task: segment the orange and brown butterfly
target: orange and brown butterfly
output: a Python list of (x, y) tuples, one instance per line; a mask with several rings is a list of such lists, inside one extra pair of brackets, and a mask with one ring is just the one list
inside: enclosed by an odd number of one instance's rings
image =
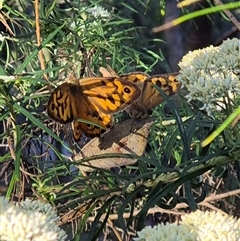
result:
[[(143, 118), (147, 117), (149, 111), (164, 101), (164, 99), (160, 92), (154, 87), (157, 86), (162, 90), (169, 96), (171, 96), (178, 92), (181, 86), (181, 83), (177, 81), (176, 77), (177, 77), (178, 73), (162, 74), (151, 76), (145, 73), (141, 72), (132, 72), (132, 73), (120, 75), (119, 77), (122, 79), (126, 79), (136, 84), (140, 88), (142, 93), (140, 98), (131, 105), (126, 108), (126, 110), (132, 118)], [(105, 76), (119, 76), (115, 72), (111, 67), (107, 66), (107, 69), (103, 68), (100, 68), (100, 72)]]
[[(73, 79), (72, 83), (66, 82), (55, 89), (50, 96), (47, 107), (47, 113), (52, 119), (62, 124), (67, 124), (73, 122), (73, 135), (75, 140), (78, 141), (81, 139), (82, 133), (88, 137), (94, 137), (99, 136), (112, 126), (112, 114), (121, 111), (136, 101), (141, 96), (141, 90), (133, 83), (125, 78), (116, 77), (110, 76), (112, 77), (92, 77), (80, 79)], [(79, 118), (87, 122), (78, 121), (76, 120)]]

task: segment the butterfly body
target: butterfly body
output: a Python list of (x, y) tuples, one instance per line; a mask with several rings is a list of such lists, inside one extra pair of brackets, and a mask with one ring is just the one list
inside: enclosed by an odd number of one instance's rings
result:
[[(55, 89), (52, 93), (48, 101), (47, 112), (52, 119), (62, 124), (67, 124), (73, 122), (73, 127), (74, 131), (73, 134), (76, 141), (80, 140), (82, 133), (89, 137), (94, 137), (99, 135), (112, 126), (112, 114), (121, 111), (138, 99), (141, 94), (140, 90), (134, 83), (118, 77), (92, 77), (80, 79), (77, 85), (75, 80), (74, 84), (66, 82)], [(76, 121), (78, 118), (87, 122), (88, 123)]]

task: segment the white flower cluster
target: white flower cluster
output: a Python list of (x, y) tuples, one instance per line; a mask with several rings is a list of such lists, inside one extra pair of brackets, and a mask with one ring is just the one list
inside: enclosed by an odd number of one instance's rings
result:
[(100, 6), (95, 6), (93, 7), (88, 8), (87, 7), (86, 12), (90, 14), (95, 18), (108, 18), (110, 17), (110, 13), (107, 10)]
[(187, 89), (190, 93), (185, 97), (190, 101), (195, 99), (201, 101), (204, 106), (200, 109), (205, 109), (210, 117), (212, 116), (212, 112), (217, 109), (220, 98), (229, 97), (234, 100), (234, 98), (240, 94), (240, 40), (236, 38), (225, 40), (220, 46), (216, 47), (211, 46), (203, 49), (190, 52), (182, 58), (179, 64), (181, 69), (179, 74), (178, 79)]
[(157, 225), (152, 228), (153, 227), (148, 226), (139, 232), (137, 232), (138, 236), (138, 238), (133, 239), (136, 241), (192, 241), (196, 240), (196, 234), (195, 234), (190, 230), (186, 227), (182, 226), (180, 226), (174, 223), (172, 224), (167, 223), (166, 225), (160, 224)]
[(9, 203), (7, 199), (3, 197), (0, 197), (0, 240), (3, 241), (44, 241), (65, 241), (67, 236), (66, 233), (57, 226), (59, 219), (56, 213), (50, 204), (45, 204), (38, 201), (33, 201), (27, 200), (23, 201), (17, 205)]
[[(84, 40), (86, 32), (95, 34), (95, 33), (99, 35), (99, 31), (102, 32), (102, 24), (103, 22), (108, 20), (111, 16), (110, 12), (107, 11), (107, 10), (100, 6), (96, 6), (92, 7), (83, 7), (82, 10), (81, 18), (79, 18), (73, 21), (70, 25), (72, 29), (76, 31), (77, 29), (77, 34), (83, 38)], [(86, 21), (87, 19), (91, 19), (92, 17), (92, 21)]]
[(198, 210), (198, 211), (182, 216), (182, 220), (178, 225), (174, 223), (170, 224), (168, 223), (165, 225), (160, 224), (152, 228), (150, 227), (145, 227), (142, 231), (138, 232), (138, 238), (133, 239), (136, 241), (216, 241), (220, 240), (229, 241), (240, 241), (240, 220), (233, 218), (228, 215), (221, 212), (211, 212), (207, 211), (205, 212)]
[(219, 240), (234, 241), (240, 241), (240, 219), (233, 218), (225, 213), (221, 212), (209, 211), (203, 212), (199, 210), (195, 212), (188, 215), (184, 215), (182, 218), (182, 225), (186, 226), (190, 229), (197, 233), (197, 241), (215, 241)]

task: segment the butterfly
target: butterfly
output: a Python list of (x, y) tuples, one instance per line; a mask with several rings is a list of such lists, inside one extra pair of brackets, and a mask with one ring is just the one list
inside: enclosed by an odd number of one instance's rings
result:
[[(121, 79), (126, 79), (131, 82), (136, 84), (141, 90), (141, 97), (131, 105), (124, 110), (129, 114), (131, 118), (145, 118), (148, 116), (148, 112), (155, 107), (164, 101), (164, 99), (160, 92), (154, 87), (157, 86), (169, 96), (171, 96), (177, 92), (178, 92), (181, 87), (181, 83), (176, 79), (178, 73), (162, 74), (150, 76), (148, 74), (141, 72), (132, 72), (132, 73), (120, 75), (119, 76)], [(107, 70), (101, 66), (100, 71), (104, 76), (118, 76), (115, 72), (111, 67), (107, 66)]]
[[(96, 77), (84, 78), (79, 80), (75, 79), (72, 83), (65, 82), (54, 90), (50, 96), (47, 106), (47, 113), (52, 119), (62, 124), (67, 124), (73, 122), (73, 136), (76, 141), (80, 141), (82, 134), (92, 138), (98, 136), (99, 136), (112, 126), (112, 114), (120, 111), (124, 109), (129, 105), (135, 102), (141, 96), (141, 91), (137, 85), (125, 78), (116, 77), (110, 76), (112, 77)], [(81, 122), (77, 121), (78, 117), (85, 122)]]

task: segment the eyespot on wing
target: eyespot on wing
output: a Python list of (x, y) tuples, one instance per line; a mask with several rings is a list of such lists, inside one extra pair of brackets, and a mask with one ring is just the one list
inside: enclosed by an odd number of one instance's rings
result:
[(138, 99), (141, 95), (141, 91), (138, 86), (131, 82), (117, 77), (103, 77), (99, 78), (89, 79), (90, 85), (87, 85), (86, 79), (83, 80), (83, 91), (88, 101), (95, 105), (97, 109), (107, 114), (110, 114), (118, 112), (124, 109)]

